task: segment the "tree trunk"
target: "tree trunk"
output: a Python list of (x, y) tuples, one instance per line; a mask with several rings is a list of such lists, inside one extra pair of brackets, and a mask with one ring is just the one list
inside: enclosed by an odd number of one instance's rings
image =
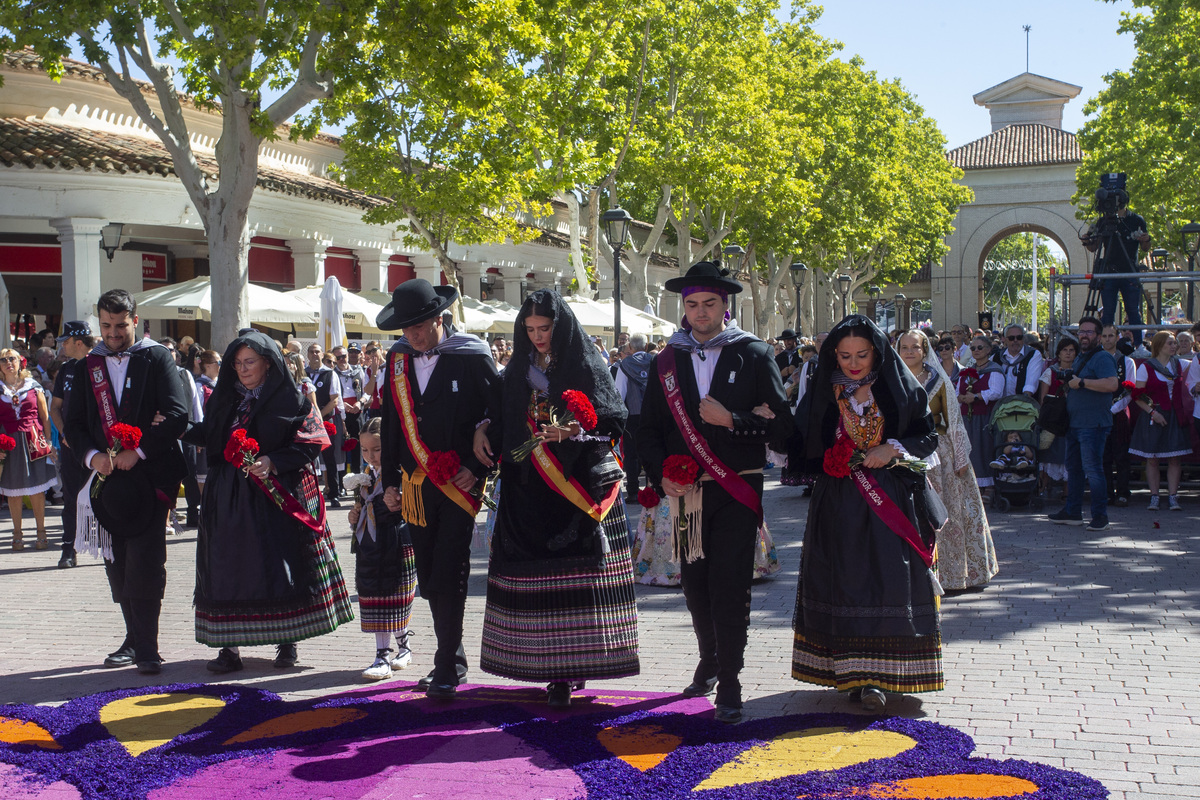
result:
[(582, 251), (581, 221), (579, 200), (573, 191), (563, 191), (558, 193), (557, 198), (568, 207), (568, 230), (570, 242), (569, 251), (569, 260), (572, 266), (577, 285), (576, 294), (589, 299), (594, 298), (594, 293), (591, 288)]

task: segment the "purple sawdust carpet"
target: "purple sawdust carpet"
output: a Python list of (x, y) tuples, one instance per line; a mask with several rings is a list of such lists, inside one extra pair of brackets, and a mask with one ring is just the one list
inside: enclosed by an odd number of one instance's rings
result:
[(429, 701), (408, 682), (394, 681), (381, 686), (292, 703), (254, 687), (186, 684), (105, 692), (73, 700), (58, 708), (24, 705), (0, 706), (0, 796), (8, 800), (207, 800), (214, 797), (361, 800), (419, 797), (425, 800), (678, 799), (831, 800), (835, 798), (1022, 798), (1026, 800), (1097, 800), (1109, 795), (1097, 781), (1080, 774), (1026, 761), (972, 758), (973, 740), (957, 730), (931, 722), (837, 714), (810, 714), (758, 719), (729, 727), (713, 720), (710, 703), (667, 694), (589, 690), (577, 693), (570, 710), (551, 711), (539, 689), (465, 685), (454, 703)]

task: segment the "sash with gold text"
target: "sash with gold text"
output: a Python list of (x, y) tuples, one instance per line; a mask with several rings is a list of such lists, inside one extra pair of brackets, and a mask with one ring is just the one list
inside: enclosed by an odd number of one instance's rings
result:
[[(536, 446), (530, 455), (534, 467), (547, 485), (597, 522), (602, 522), (620, 495), (621, 480), (614, 482), (607, 494), (599, 500), (593, 500), (577, 479), (565, 477), (561, 464), (543, 443)], [(536, 430), (536, 425), (532, 419), (528, 421), (532, 430)]]

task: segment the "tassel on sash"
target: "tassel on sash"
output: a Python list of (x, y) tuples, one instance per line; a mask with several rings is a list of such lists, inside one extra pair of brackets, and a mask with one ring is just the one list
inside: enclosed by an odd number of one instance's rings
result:
[(699, 482), (692, 485), (682, 497), (668, 497), (671, 527), (673, 532), (671, 561), (680, 564), (683, 558), (690, 564), (704, 557), (701, 526), (703, 492)]
[(421, 489), (426, 477), (425, 471), (417, 467), (411, 475), (402, 470), (402, 516), (408, 524), (424, 527), (427, 525), (423, 503)]
[(77, 496), (77, 517), (75, 543), (77, 552), (95, 557), (100, 557), (108, 561), (113, 561), (112, 539), (109, 532), (102, 527), (93, 512), (90, 488), (98, 473), (93, 470), (89, 478), (84, 484)]

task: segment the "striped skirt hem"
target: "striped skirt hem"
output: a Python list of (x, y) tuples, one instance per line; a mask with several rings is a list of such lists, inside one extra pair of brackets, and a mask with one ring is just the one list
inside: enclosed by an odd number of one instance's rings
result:
[(368, 633), (405, 631), (409, 626), (416, 589), (416, 572), (410, 548), (406, 548), (408, 552), (397, 593), (386, 596), (372, 596), (359, 594), (359, 606), (361, 630)]
[(808, 631), (794, 634), (792, 676), (799, 681), (836, 688), (841, 691), (870, 686), (897, 693), (915, 693), (942, 690), (944, 686), (940, 634), (916, 637), (847, 637), (827, 636)]
[(199, 604), (196, 608), (196, 638), (199, 643), (215, 647), (248, 646), (296, 642), (326, 634), (355, 617), (328, 527), (324, 534), (309, 544), (309, 556), (315, 564), (317, 591), (311, 596), (291, 603), (265, 607), (261, 605), (211, 607)]
[(614, 508), (603, 524), (613, 550), (591, 566), (576, 560), (560, 564), (548, 561), (536, 574), (504, 575), (495, 565), (489, 574), (480, 666), (487, 673), (524, 681), (590, 680), (626, 677), (639, 674), (637, 618), (631, 558), (624, 515)]

